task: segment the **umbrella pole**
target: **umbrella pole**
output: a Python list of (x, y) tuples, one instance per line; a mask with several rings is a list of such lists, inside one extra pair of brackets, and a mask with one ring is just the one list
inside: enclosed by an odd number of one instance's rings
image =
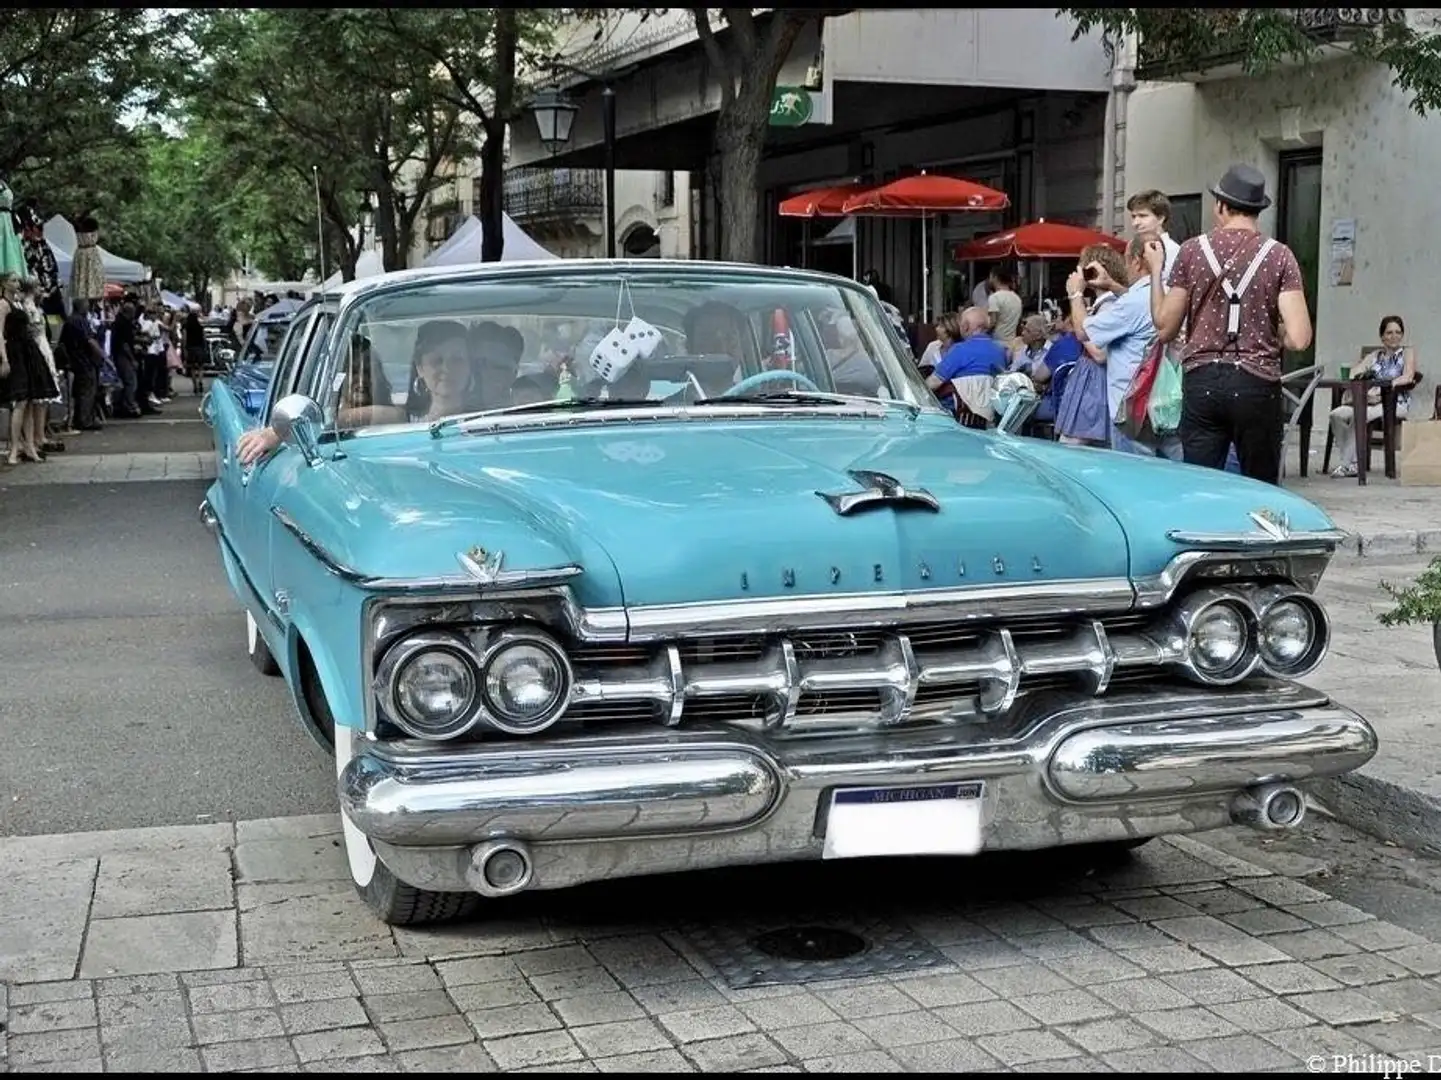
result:
[(853, 219), (853, 229), (851, 238), (852, 246), (852, 279), (858, 281), (860, 277), (859, 272), (859, 219)]
[(922, 323), (929, 323), (929, 304), (930, 300), (929, 285), (930, 272), (928, 216), (924, 211), (921, 218), (921, 253), (922, 269), (921, 280), (923, 293), (922, 298)]

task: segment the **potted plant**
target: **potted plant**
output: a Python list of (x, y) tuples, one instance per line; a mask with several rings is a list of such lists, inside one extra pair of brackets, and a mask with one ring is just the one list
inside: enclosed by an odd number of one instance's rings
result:
[(1395, 607), (1379, 616), (1379, 621), (1386, 626), (1430, 623), (1433, 631), (1433, 646), (1439, 667), (1441, 664), (1441, 556), (1437, 556), (1417, 577), (1413, 583), (1405, 587), (1398, 587), (1383, 581), (1381, 587), (1395, 602)]

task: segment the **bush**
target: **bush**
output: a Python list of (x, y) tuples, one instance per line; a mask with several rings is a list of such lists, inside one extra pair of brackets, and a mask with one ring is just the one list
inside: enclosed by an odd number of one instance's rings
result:
[(1389, 626), (1413, 624), (1441, 624), (1441, 557), (1436, 557), (1417, 577), (1410, 586), (1398, 587), (1383, 581), (1380, 586), (1395, 602), (1395, 606), (1378, 617), (1382, 625)]

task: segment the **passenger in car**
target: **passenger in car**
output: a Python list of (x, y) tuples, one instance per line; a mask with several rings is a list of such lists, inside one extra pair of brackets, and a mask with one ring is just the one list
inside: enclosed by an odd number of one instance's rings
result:
[[(468, 331), (463, 324), (450, 320), (433, 320), (422, 325), (417, 335), (410, 374), (410, 388), (405, 407), (375, 404), (363, 406), (359, 418), (365, 422), (349, 426), (366, 426), (406, 422), (427, 422), (487, 407), (478, 404), (480, 382), (469, 346)], [(237, 456), (242, 465), (250, 465), (277, 449), (283, 441), (273, 427), (268, 426), (245, 432), (237, 442)], [(353, 408), (343, 386), (336, 410), (337, 425), (341, 425), (344, 411)], [(379, 385), (371, 374), (370, 393), (373, 402)]]
[(518, 330), (487, 321), (475, 325), (469, 332), (468, 345), (479, 380), (477, 390), (478, 408), (499, 408), (511, 403), (511, 391), (516, 380), (524, 349), (524, 338)]

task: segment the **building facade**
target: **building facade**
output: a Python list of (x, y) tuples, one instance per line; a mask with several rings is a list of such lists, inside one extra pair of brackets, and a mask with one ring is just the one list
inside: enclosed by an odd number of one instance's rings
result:
[(1379, 344), (1377, 328), (1382, 315), (1401, 314), (1428, 380), (1422, 391), (1428, 395), (1441, 365), (1428, 359), (1428, 342), (1441, 341), (1441, 309), (1429, 295), (1431, 258), (1441, 247), (1441, 229), (1421, 189), (1441, 168), (1441, 118), (1419, 115), (1386, 66), (1357, 59), (1343, 48), (1347, 18), (1419, 17), (1435, 27), (1431, 12), (1414, 9), (1317, 10), (1318, 34), (1339, 44), (1324, 49), (1319, 60), (1305, 67), (1285, 67), (1260, 77), (1244, 77), (1233, 67), (1218, 67), (1204, 75), (1139, 82), (1128, 103), (1124, 172), (1129, 189), (1156, 188), (1168, 193), (1180, 211), (1179, 239), (1209, 226), (1212, 198), (1207, 192), (1229, 165), (1242, 161), (1265, 174), (1274, 205), (1261, 216), (1261, 228), (1291, 246), (1300, 262), (1316, 332), (1312, 352), (1290, 361), (1298, 366), (1313, 356), (1335, 374), (1341, 365), (1354, 365), (1363, 348)]
[[(1051, 9), (863, 9), (826, 20), (819, 32), (801, 36), (781, 66), (761, 168), (759, 215), (764, 261), (850, 271), (878, 269), (904, 312), (921, 310), (924, 290), (932, 313), (968, 294), (975, 268), (949, 258), (956, 241), (1040, 217), (1114, 229), (1124, 197), (1118, 185), (1113, 51), (1096, 35), (1073, 40), (1074, 25)], [(595, 48), (586, 33), (572, 65), (598, 77), (572, 76), (562, 88), (578, 106), (569, 147), (554, 155), (524, 126), (512, 131), (513, 164), (552, 169), (595, 169), (604, 155), (600, 78), (607, 80), (616, 97), (615, 161), (622, 168), (659, 170), (690, 178), (690, 254), (713, 258), (719, 250), (716, 163), (710, 149), (721, 92), (686, 8), (642, 21), (618, 14)], [(952, 213), (913, 220), (877, 219), (797, 221), (778, 217), (777, 204), (792, 193), (838, 182), (883, 182), (923, 170), (963, 177), (1006, 190), (1012, 205), (1004, 214)], [(921, 265), (922, 229), (927, 230), (930, 266)]]

